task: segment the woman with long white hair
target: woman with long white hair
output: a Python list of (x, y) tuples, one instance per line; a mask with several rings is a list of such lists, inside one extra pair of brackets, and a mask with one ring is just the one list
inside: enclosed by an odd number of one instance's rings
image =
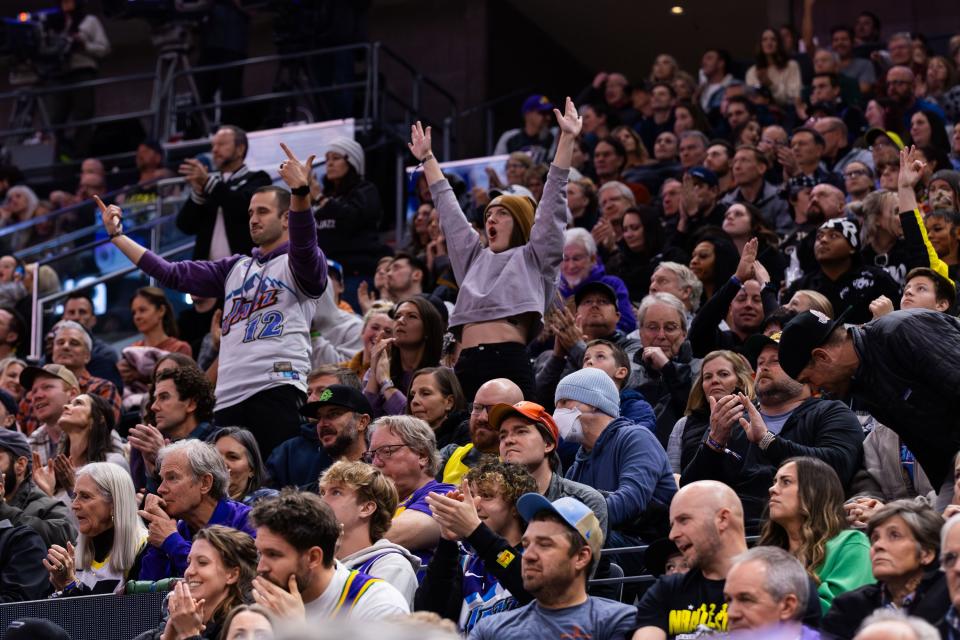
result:
[(147, 531), (137, 513), (137, 497), (130, 474), (118, 465), (107, 462), (94, 462), (86, 465), (77, 471), (72, 509), (79, 532), (76, 548), (69, 542), (65, 548), (55, 544), (50, 548), (44, 564), (50, 575), (50, 582), (56, 590), (52, 597), (62, 597), (119, 592), (128, 580), (137, 579), (142, 556), (147, 547)]

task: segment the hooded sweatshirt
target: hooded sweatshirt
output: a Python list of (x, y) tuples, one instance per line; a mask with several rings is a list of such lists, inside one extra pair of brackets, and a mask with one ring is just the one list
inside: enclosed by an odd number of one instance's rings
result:
[(373, 545), (355, 552), (341, 559), (341, 563), (351, 570), (358, 570), (373, 577), (381, 579), (395, 587), (406, 598), (412, 609), (415, 594), (418, 586), (417, 573), (421, 566), (421, 560), (406, 549), (383, 538), (379, 540)]
[(635, 520), (652, 505), (668, 506), (676, 490), (676, 484), (664, 449), (650, 430), (635, 424), (627, 418), (618, 418), (606, 426), (590, 451), (581, 446), (571, 467), (566, 474), (566, 478), (594, 488), (605, 495), (610, 529), (615, 529)]
[(561, 276), (559, 287), (560, 292), (564, 299), (575, 296), (577, 291), (586, 284), (598, 281), (608, 285), (616, 292), (618, 310), (620, 314), (620, 318), (617, 324), (617, 329), (625, 333), (629, 333), (637, 329), (637, 322), (633, 306), (630, 300), (630, 294), (624, 282), (618, 277), (606, 274), (604, 266), (598, 262), (587, 276), (575, 286), (568, 284), (565, 278)]

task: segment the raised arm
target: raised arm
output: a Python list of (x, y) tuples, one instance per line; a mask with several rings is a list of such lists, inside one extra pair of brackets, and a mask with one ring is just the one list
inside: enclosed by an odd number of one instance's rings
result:
[(316, 298), (323, 294), (327, 283), (327, 268), (326, 259), (318, 244), (316, 225), (310, 207), (309, 178), (315, 157), (311, 155), (306, 162), (300, 162), (285, 144), (279, 143), (288, 159), (281, 163), (279, 173), (291, 191), (291, 202), (288, 223), (290, 242), (289, 256), (291, 269), (300, 287), (306, 294)]
[(571, 98), (567, 97), (563, 115), (558, 109), (554, 109), (554, 114), (561, 131), (553, 164), (562, 169), (567, 169), (571, 167), (572, 156), (577, 137), (582, 129), (582, 118), (579, 114)]
[(462, 283), (472, 262), (483, 248), (478, 234), (467, 220), (449, 184), (445, 179), (438, 163), (432, 152), (431, 127), (424, 128), (418, 120), (411, 128), (411, 142), (407, 145), (414, 157), (421, 162), (440, 220), (441, 229), (446, 240), (448, 252), (457, 281)]
[(116, 205), (106, 206), (99, 197), (94, 196), (101, 213), (101, 218), (112, 243), (135, 265), (145, 273), (157, 279), (162, 286), (206, 297), (217, 297), (222, 296), (227, 273), (237, 257), (226, 258), (216, 261), (182, 261), (172, 264), (138, 244), (123, 233), (122, 224), (122, 210)]
[(923, 219), (918, 207), (915, 191), (915, 186), (919, 181), (925, 166), (914, 146), (900, 150), (900, 170), (898, 178), (898, 201), (901, 223), (908, 252), (908, 267), (912, 268), (920, 266), (929, 267), (949, 280), (948, 265), (940, 259), (928, 238)]

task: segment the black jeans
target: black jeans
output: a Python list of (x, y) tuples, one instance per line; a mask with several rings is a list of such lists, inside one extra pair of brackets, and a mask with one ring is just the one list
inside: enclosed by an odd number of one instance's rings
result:
[(236, 426), (244, 427), (252, 432), (258, 443), (263, 460), (267, 459), (274, 448), (286, 440), (299, 434), (299, 426), (303, 420), (298, 411), (305, 401), (305, 393), (292, 385), (284, 384), (259, 392), (239, 403), (215, 412), (214, 421), (217, 427)]
[(517, 384), (523, 392), (524, 399), (531, 400), (535, 399), (535, 378), (532, 362), (523, 344), (512, 342), (485, 344), (465, 349), (461, 352), (454, 369), (468, 402), (472, 402), (479, 387), (489, 380), (497, 378), (506, 378)]

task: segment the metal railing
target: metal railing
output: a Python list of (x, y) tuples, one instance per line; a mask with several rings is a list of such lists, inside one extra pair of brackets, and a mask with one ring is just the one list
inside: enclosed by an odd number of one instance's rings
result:
[[(442, 152), (445, 159), (449, 157), (454, 137), (457, 109), (456, 100), (453, 95), (382, 43), (374, 42), (330, 47), (304, 52), (260, 56), (239, 61), (176, 70), (161, 86), (162, 95), (151, 96), (150, 105), (144, 109), (57, 124), (43, 121), (42, 110), (38, 110), (41, 122), (28, 126), (12, 127), (0, 130), (0, 139), (33, 134), (38, 130), (52, 132), (80, 126), (89, 126), (143, 118), (151, 119), (151, 134), (154, 138), (167, 139), (166, 118), (222, 107), (238, 106), (295, 99), (354, 89), (363, 91), (360, 124), (366, 127), (384, 124), (390, 104), (399, 105), (407, 112), (403, 124), (408, 124), (413, 117), (424, 117), (425, 93), (432, 92), (444, 105), (444, 114), (435, 122), (442, 130)], [(345, 52), (362, 53), (365, 57), (365, 73), (355, 81), (317, 86), (308, 83), (314, 79), (307, 74), (303, 79), (309, 84), (295, 84), (291, 90), (276, 91), (276, 80), (269, 90), (234, 100), (182, 105), (175, 104), (179, 83), (185, 80), (195, 80), (197, 75), (258, 65), (297, 66), (306, 73), (312, 60)], [(63, 85), (34, 86), (0, 94), (0, 99), (12, 99), (17, 104), (38, 102), (46, 96), (88, 88), (101, 88), (133, 82), (156, 82), (159, 74), (155, 71)], [(401, 70), (405, 77), (390, 77), (393, 81), (388, 84), (383, 76), (384, 66)], [(392, 86), (407, 79), (410, 85), (409, 96), (404, 96)]]
[(487, 155), (493, 154), (496, 142), (495, 137), (496, 126), (494, 110), (507, 102), (514, 101), (523, 96), (529, 95), (535, 90), (531, 85), (480, 103), (464, 109), (457, 114), (457, 126), (461, 128), (463, 122), (478, 115), (482, 116), (482, 122), (484, 134), (484, 148)]

